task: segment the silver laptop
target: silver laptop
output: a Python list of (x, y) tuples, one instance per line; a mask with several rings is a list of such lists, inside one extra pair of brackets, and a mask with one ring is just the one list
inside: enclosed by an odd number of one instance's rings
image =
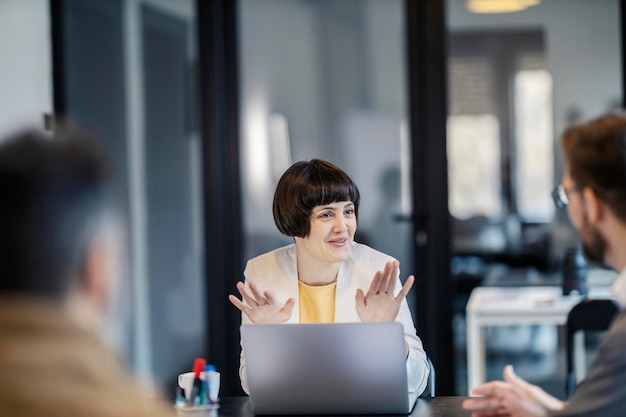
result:
[(255, 414), (407, 414), (411, 411), (417, 396), (410, 398), (408, 394), (403, 327), (400, 323), (364, 323), (243, 325), (240, 330), (246, 359), (246, 371), (252, 409)]

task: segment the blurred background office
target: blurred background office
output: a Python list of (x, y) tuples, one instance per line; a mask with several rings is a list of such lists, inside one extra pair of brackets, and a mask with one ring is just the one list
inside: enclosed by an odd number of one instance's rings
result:
[[(172, 389), (175, 376), (190, 367), (194, 356), (204, 356), (223, 372), (223, 395), (238, 394), (238, 313), (226, 301), (248, 258), (289, 242), (274, 229), (270, 202), (279, 176), (293, 161), (318, 157), (331, 161), (352, 175), (363, 194), (357, 239), (400, 259), (403, 277), (413, 272), (419, 278), (409, 300), (420, 334), (438, 372), (439, 394), (466, 394), (465, 302), (476, 286), (558, 285), (561, 258), (576, 238), (563, 213), (556, 212), (550, 199), (551, 188), (559, 182), (563, 167), (557, 137), (567, 125), (623, 105), (623, 0), (543, 0), (539, 1), (403, 0), (2, 0), (0, 10), (0, 134), (28, 123), (41, 126), (65, 115), (89, 128), (104, 139), (114, 156), (129, 225), (131, 281), (127, 284), (133, 310), (127, 331), (126, 359), (146, 385), (154, 382)], [(521, 375), (562, 398), (563, 361), (556, 328), (543, 326), (490, 329), (487, 333), (488, 379), (498, 377), (503, 362), (518, 361)], [(497, 13), (477, 9), (483, 4), (514, 5), (520, 10)], [(600, 274), (603, 286), (610, 284), (611, 274)]]

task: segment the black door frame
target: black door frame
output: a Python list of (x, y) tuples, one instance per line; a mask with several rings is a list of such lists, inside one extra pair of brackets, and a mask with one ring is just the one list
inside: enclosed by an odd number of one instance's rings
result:
[(236, 1), (216, 0), (209, 1), (197, 0), (200, 88), (200, 108), (203, 151), (204, 201), (206, 294), (207, 334), (208, 357), (221, 372), (221, 393), (226, 396), (243, 394), (238, 377), (239, 353), (239, 327), (241, 320), (240, 312), (228, 301), (228, 294), (236, 293), (235, 283), (241, 279), (243, 267), (242, 251), (243, 245), (240, 190), (239, 133), (238, 62)]
[(410, 141), (412, 146), (414, 252), (416, 279), (416, 301), (413, 307), (416, 311), (418, 332), (434, 365), (436, 372), (437, 393), (443, 395), (454, 395), (454, 357), (452, 323), (452, 308), (453, 298), (449, 269), (450, 247), (450, 228), (449, 223), (446, 139), (447, 99), (447, 42), (445, 20), (445, 0), (425, 0), (421, 1), (405, 0), (407, 73), (408, 77), (408, 118), (410, 125)]
[[(447, 112), (446, 102), (445, 29), (444, 0), (405, 0), (407, 62), (409, 113), (413, 162), (413, 193), (415, 205), (415, 233), (420, 243), (415, 244), (416, 276), (416, 306), (418, 332), (437, 370), (437, 391), (442, 394), (454, 394), (454, 372), (451, 323), (452, 304), (449, 279), (449, 223), (447, 205), (447, 173), (445, 123)], [(201, 106), (204, 152), (207, 253), (207, 289), (210, 357), (224, 372), (224, 395), (237, 393), (238, 377), (232, 370), (238, 361), (240, 317), (228, 303), (227, 295), (241, 275), (242, 224), (239, 174), (238, 119), (237, 9), (234, 1), (214, 0), (210, 2), (198, 1), (201, 86)]]

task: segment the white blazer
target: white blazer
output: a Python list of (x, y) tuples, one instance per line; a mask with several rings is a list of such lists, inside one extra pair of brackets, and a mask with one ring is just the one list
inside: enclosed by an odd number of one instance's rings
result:
[[(254, 282), (260, 291), (269, 291), (279, 303), (284, 303), (291, 297), (297, 301), (291, 316), (287, 323), (299, 323), (298, 277), (296, 261), (296, 250), (295, 243), (258, 256), (248, 261), (244, 274), (247, 283)], [(361, 322), (356, 310), (355, 296), (358, 287), (366, 293), (376, 272), (384, 269), (385, 264), (393, 258), (359, 243), (353, 242), (349, 257), (340, 265), (336, 287), (335, 322)], [(409, 354), (407, 358), (408, 391), (410, 396), (420, 395), (426, 387), (430, 371), (423, 346), (416, 332), (407, 302), (403, 299), (396, 320), (404, 326), (405, 340), (409, 347)], [(242, 388), (249, 394), (246, 376), (245, 356), (242, 346), (239, 371)], [(242, 313), (242, 324), (252, 324), (246, 314)], [(399, 293), (402, 286), (398, 277), (395, 294)]]

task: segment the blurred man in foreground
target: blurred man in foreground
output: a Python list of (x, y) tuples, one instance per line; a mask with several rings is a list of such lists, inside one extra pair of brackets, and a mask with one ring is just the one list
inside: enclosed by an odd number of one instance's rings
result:
[(169, 415), (167, 406), (155, 400), (148, 400), (126, 373), (103, 341), (102, 335), (110, 322), (111, 306), (116, 300), (120, 277), (118, 261), (121, 239), (121, 229), (111, 202), (107, 159), (97, 142), (77, 130), (58, 131), (53, 139), (39, 131), (28, 131), (0, 141), (0, 376), (0, 415), (16, 417), (27, 416), (87, 416), (91, 417), (140, 416), (152, 417)]
[[(571, 127), (563, 134), (562, 143), (564, 154), (564, 174), (561, 184), (554, 190), (555, 205), (566, 209), (571, 222), (579, 234), (586, 257), (590, 260), (607, 264), (620, 274), (611, 288), (620, 305), (626, 305), (626, 113), (608, 115), (589, 122)], [(626, 314), (622, 311), (616, 317), (611, 327), (603, 338), (595, 360), (587, 376), (576, 389), (569, 402), (565, 403), (551, 396), (538, 387), (528, 383), (517, 376), (510, 365), (504, 368), (504, 381), (489, 382), (472, 390), (471, 395), (484, 396), (464, 401), (464, 408), (474, 411), (473, 416), (622, 416), (626, 414)]]

